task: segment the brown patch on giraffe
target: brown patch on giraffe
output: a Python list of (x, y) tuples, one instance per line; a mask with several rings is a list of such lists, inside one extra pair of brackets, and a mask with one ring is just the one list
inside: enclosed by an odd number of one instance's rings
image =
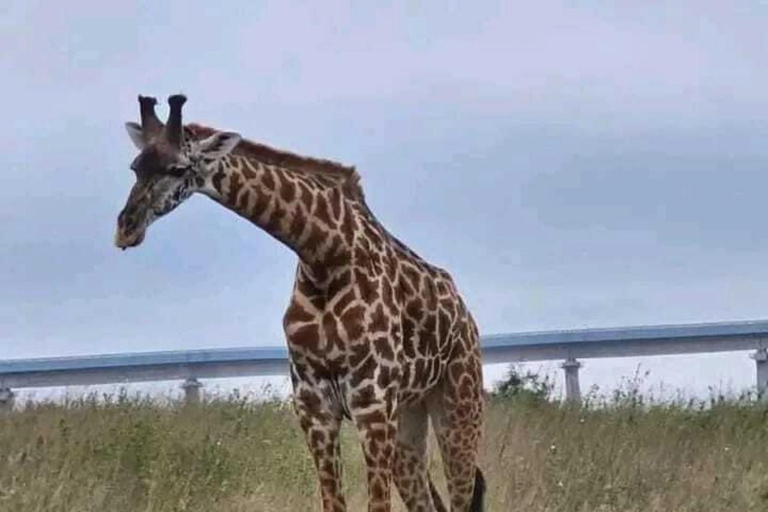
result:
[(337, 223), (341, 220), (342, 215), (343, 203), (344, 199), (340, 191), (333, 189), (329, 195), (329, 202), (331, 209), (331, 215), (334, 221)]
[(459, 382), (459, 398), (463, 400), (468, 401), (472, 400), (476, 398), (475, 394), (475, 387), (473, 382), (465, 375), (463, 375)]
[(300, 327), (293, 332), (290, 337), (291, 343), (304, 348), (310, 351), (315, 352), (319, 349), (320, 337), (318, 326), (315, 324), (309, 324)]
[(289, 236), (294, 239), (298, 239), (303, 232), (308, 220), (306, 216), (303, 212), (301, 208), (295, 208), (291, 221), (289, 228)]
[(340, 224), (340, 229), (343, 237), (345, 241), (349, 246), (353, 245), (357, 228), (357, 222), (354, 217), (354, 216), (350, 214), (348, 208)]
[(415, 323), (407, 317), (403, 317), (402, 319), (403, 341), (402, 339), (404, 353), (407, 358), (412, 359), (416, 358), (417, 354), (414, 345), (413, 337), (415, 330)]
[(323, 361), (311, 356), (307, 356), (306, 359), (307, 365), (311, 371), (312, 379), (316, 381), (327, 380), (331, 378), (331, 374), (327, 370), (327, 368)]
[(353, 394), (350, 402), (350, 406), (354, 409), (362, 409), (368, 407), (376, 401), (375, 391), (372, 385), (368, 385), (358, 390)]
[(384, 278), (382, 281), (382, 299), (384, 304), (387, 308), (390, 313), (394, 312), (395, 309), (394, 292), (389, 278)]
[(302, 407), (303, 408), (310, 412), (320, 413), (322, 409), (322, 403), (320, 398), (317, 394), (310, 391), (306, 389), (303, 389), (299, 392), (298, 397)]
[(417, 388), (422, 388), (426, 387), (427, 380), (428, 376), (426, 373), (426, 364), (425, 360), (420, 358), (421, 359), (416, 359), (414, 369), (414, 379), (413, 386)]
[(211, 179), (212, 184), (214, 188), (218, 193), (223, 195), (222, 182), (226, 175), (221, 164), (220, 164), (218, 169), (213, 175)]
[(360, 366), (353, 370), (351, 376), (350, 383), (352, 387), (357, 387), (362, 381), (373, 377), (377, 365), (376, 360), (372, 355), (369, 355)]
[[(386, 496), (385, 486), (379, 481), (375, 481), (371, 486), (371, 498), (375, 500), (383, 500)], [(384, 511), (383, 507), (381, 510)]]
[(231, 173), (229, 179), (229, 192), (227, 201), (231, 204), (236, 204), (239, 193), (242, 189), (244, 185), (244, 182), (239, 174), (235, 173)]
[(440, 299), (440, 308), (453, 317), (457, 316), (457, 309), (455, 304), (453, 300), (449, 298)]
[(375, 349), (377, 354), (382, 358), (390, 361), (394, 360), (395, 356), (392, 347), (391, 341), (387, 337), (383, 336), (380, 336), (373, 339), (373, 345)]
[(277, 233), (281, 231), (281, 225), (284, 219), (286, 218), (287, 212), (283, 205), (279, 202), (275, 200), (275, 205), (270, 215), (268, 220), (264, 223), (264, 227), (268, 232), (273, 233)]
[(424, 321), (423, 326), (423, 334), (430, 339), (429, 349), (432, 353), (436, 353), (437, 349), (437, 341), (436, 339), (438, 331), (437, 324), (437, 314), (430, 311), (434, 311), (433, 309), (429, 309), (430, 313), (428, 313)]
[(363, 227), (365, 235), (370, 241), (373, 246), (377, 247), (381, 247), (383, 244), (383, 240), (377, 231), (376, 231), (371, 223), (365, 223)]
[(242, 165), (241, 173), (246, 180), (254, 180), (258, 177), (254, 167), (253, 163), (245, 158), (243, 167)]
[[(377, 384), (380, 389), (387, 389), (387, 393), (393, 394), (395, 389), (390, 387), (393, 383), (397, 381), (399, 377), (399, 371), (392, 367), (388, 366), (381, 366), (379, 370), (379, 374), (377, 380)], [(387, 400), (385, 401), (389, 402), (392, 400)]]
[(264, 192), (258, 189), (254, 189), (252, 193), (256, 196), (256, 200), (251, 211), (251, 216), (254, 218), (258, 218), (266, 211), (269, 206), (270, 200), (270, 196)]
[(249, 191), (244, 187), (237, 200), (237, 206), (238, 210), (243, 212), (248, 211), (249, 202), (251, 195)]
[(383, 460), (391, 460), (394, 454), (394, 445), (390, 444), (386, 444), (382, 449), (382, 451), (381, 455)]
[(331, 227), (335, 224), (331, 216), (329, 205), (327, 200), (322, 193), (316, 195), (315, 207), (312, 213), (314, 217), (326, 226)]
[(417, 337), (417, 341), (418, 345), (416, 349), (421, 356), (425, 357), (430, 355), (430, 339), (431, 335), (427, 333), (421, 328)]
[(336, 317), (330, 312), (326, 312), (322, 318), (322, 326), (329, 344), (333, 346), (338, 346), (339, 349), (343, 350), (343, 346), (338, 328), (338, 323)]
[(378, 294), (377, 283), (373, 281), (369, 276), (362, 272), (359, 268), (355, 268), (354, 273), (354, 281), (359, 290), (361, 300), (367, 304), (371, 304), (378, 299)]
[(386, 265), (384, 270), (389, 280), (395, 282), (398, 272), (399, 265), (397, 259), (397, 255), (393, 254), (391, 246), (387, 251)]
[[(364, 428), (374, 425), (380, 425), (386, 423), (386, 416), (382, 410), (377, 409), (369, 412), (358, 414), (356, 417), (356, 423)], [(385, 431), (379, 429), (367, 430), (369, 440), (374, 440), (383, 441), (386, 437)], [(377, 452), (370, 455), (376, 456)]]
[(340, 235), (335, 234), (327, 251), (323, 258), (323, 262), (329, 267), (340, 267), (344, 265), (349, 265), (351, 258), (350, 250), (344, 245)]
[(438, 312), (439, 317), (438, 326), (438, 337), (443, 340), (447, 340), (450, 327), (450, 318), (443, 309), (439, 309)]
[(361, 343), (353, 344), (350, 349), (349, 362), (350, 367), (354, 368), (360, 365), (369, 355), (369, 349), (365, 344)]
[(416, 319), (420, 316), (423, 309), (423, 305), (419, 297), (414, 297), (406, 303), (405, 313), (408, 317), (412, 319)]
[(436, 311), (438, 304), (438, 297), (437, 293), (436, 286), (433, 279), (429, 277), (425, 279), (425, 284), (424, 288), (422, 292), (422, 296), (425, 300), (425, 306), (428, 311)]
[(309, 235), (303, 245), (304, 250), (309, 254), (316, 254), (318, 250), (324, 241), (327, 233), (315, 223), (310, 225), (310, 230)]
[(370, 243), (367, 239), (363, 237), (359, 237), (356, 241), (357, 243), (358, 251), (360, 255), (360, 260), (359, 265), (364, 268), (368, 268), (368, 261), (370, 257), (370, 253), (372, 252), (372, 248)]
[(281, 180), (280, 193), (281, 198), (284, 202), (289, 203), (293, 202), (296, 197), (296, 185), (290, 180), (285, 178)]
[(350, 289), (337, 301), (333, 309), (334, 315), (341, 316), (347, 308), (355, 299), (355, 294), (353, 289)]
[(454, 341), (451, 346), (450, 357), (454, 360), (459, 360), (464, 359), (467, 354), (467, 350), (463, 343), (459, 337), (458, 341)]
[(415, 293), (421, 289), (422, 280), (422, 276), (416, 269), (409, 265), (401, 265), (401, 271), (407, 281), (411, 286), (413, 290), (413, 293)]
[(341, 375), (345, 375), (346, 373), (342, 358), (326, 358), (321, 356), (320, 358), (308, 357), (307, 361), (313, 372), (315, 379), (327, 380), (336, 378)]
[(368, 254), (368, 264), (367, 269), (370, 274), (374, 276), (378, 279), (382, 278), (383, 259), (381, 254), (378, 252), (373, 252)]
[(449, 370), (449, 378), (454, 382), (459, 382), (459, 380), (466, 370), (463, 362), (459, 360), (455, 360), (455, 361), (451, 363)]
[(343, 327), (347, 334), (348, 339), (352, 342), (360, 341), (364, 330), (364, 320), (365, 308), (361, 305), (357, 305), (349, 308), (341, 315), (340, 320)]
[(262, 172), (263, 172), (261, 183), (267, 190), (271, 191), (275, 191), (276, 184), (275, 177), (272, 170), (268, 167), (264, 167)]
[(324, 296), (320, 295), (315, 295), (307, 298), (316, 310), (320, 311), (324, 310), (326, 304), (326, 300)]
[(317, 294), (318, 290), (312, 282), (308, 279), (304, 277), (300, 277), (296, 279), (295, 284), (296, 292), (305, 297), (309, 298)]
[(385, 333), (389, 331), (389, 319), (385, 313), (383, 305), (380, 303), (376, 305), (376, 306), (371, 314), (371, 318), (370, 322), (368, 326), (369, 330), (374, 333), (385, 332)]
[(352, 270), (344, 270), (338, 273), (335, 277), (332, 278), (327, 287), (327, 296), (330, 298), (336, 297), (340, 292), (349, 286), (352, 282)]
[(336, 186), (339, 182), (338, 177), (333, 177), (322, 173), (318, 173), (312, 175), (315, 181), (321, 185), (330, 188)]
[(403, 275), (402, 273), (399, 273), (397, 279), (396, 286), (398, 294), (398, 299), (403, 300), (407, 297), (411, 297), (415, 295), (416, 291), (407, 279)]
[(305, 310), (299, 303), (292, 301), (287, 310), (284, 316), (284, 324), (289, 325), (301, 322), (309, 322), (314, 320), (315, 316)]
[(326, 443), (326, 435), (324, 431), (318, 430), (313, 430), (310, 435), (310, 443), (317, 447), (320, 447)]
[(307, 212), (311, 212), (313, 208), (314, 204), (314, 193), (310, 189), (306, 182), (302, 181), (298, 181), (299, 196), (301, 203), (307, 208)]

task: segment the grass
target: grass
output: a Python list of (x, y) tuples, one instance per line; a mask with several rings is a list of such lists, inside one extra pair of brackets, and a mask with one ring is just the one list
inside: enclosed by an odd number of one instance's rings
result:
[[(45, 512), (286, 511), (318, 510), (315, 473), (291, 408), (277, 401), (256, 403), (234, 397), (208, 401), (202, 406), (185, 407), (178, 403), (160, 405), (148, 399), (120, 397), (104, 400), (89, 397), (60, 404), (28, 405), (24, 410), (0, 419), (0, 511)], [(768, 511), (768, 409), (752, 400), (716, 400), (706, 403), (648, 403), (636, 396), (618, 395), (603, 402), (591, 401), (580, 409), (524, 394), (491, 399), (481, 462), (489, 484), (488, 510), (540, 512)], [(352, 430), (344, 429), (345, 479), (350, 510), (364, 510), (365, 494), (362, 460)], [(440, 473), (439, 456), (432, 450), (433, 471)], [(444, 491), (441, 474), (437, 486)]]

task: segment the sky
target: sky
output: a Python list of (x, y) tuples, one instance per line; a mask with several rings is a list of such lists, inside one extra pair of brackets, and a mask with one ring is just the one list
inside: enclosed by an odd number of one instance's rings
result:
[[(303, 154), (333, 159), (358, 166), (370, 206), (388, 228), (425, 258), (450, 270), (485, 334), (550, 329), (768, 319), (768, 276), (764, 197), (768, 182), (768, 2), (681, 1), (664, 5), (641, 2), (421, 2), (257, 2), (141, 1), (120, 3), (72, 0), (64, 10), (33, 0), (0, 5), (0, 92), (5, 119), (0, 128), (0, 358), (11, 358), (283, 344), (281, 318), (289, 298), (296, 257), (261, 231), (207, 199), (197, 196), (150, 228), (146, 241), (138, 250), (121, 252), (112, 245), (116, 219), (134, 179), (129, 165), (135, 153), (122, 124), (138, 120), (137, 95), (186, 94), (185, 119), (237, 131), (246, 137)], [(750, 386), (755, 370), (746, 353), (585, 362), (581, 386), (609, 386), (643, 366), (655, 379), (698, 392), (717, 385)]]

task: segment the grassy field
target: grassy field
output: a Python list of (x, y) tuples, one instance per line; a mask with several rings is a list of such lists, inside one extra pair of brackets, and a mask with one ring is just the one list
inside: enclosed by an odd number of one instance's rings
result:
[[(145, 399), (118, 398), (110, 400), (83, 399), (62, 405), (41, 404), (0, 419), (0, 510), (4, 511), (128, 512), (163, 511), (318, 511), (314, 470), (290, 407), (277, 403), (254, 403), (237, 399), (213, 400), (200, 407), (183, 407), (180, 403), (162, 406)], [(489, 483), (488, 506), (489, 511), (563, 512), (650, 511), (768, 511), (768, 409), (753, 403), (716, 401), (706, 404), (643, 404), (637, 397), (625, 396), (579, 409), (523, 396), (491, 399), (481, 463)], [(350, 510), (363, 510), (364, 490), (361, 455), (349, 428), (343, 439)], [(439, 474), (440, 460), (433, 450), (433, 470)]]

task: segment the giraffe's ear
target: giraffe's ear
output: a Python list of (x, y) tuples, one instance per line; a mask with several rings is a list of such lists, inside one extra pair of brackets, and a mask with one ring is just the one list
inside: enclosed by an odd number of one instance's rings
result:
[(218, 159), (230, 153), (237, 145), (242, 138), (239, 134), (232, 132), (218, 132), (199, 142), (200, 153), (205, 157), (211, 159)]
[(143, 131), (140, 125), (136, 123), (132, 122), (128, 122), (124, 124), (130, 138), (136, 147), (141, 151), (146, 147), (146, 140), (144, 136)]

